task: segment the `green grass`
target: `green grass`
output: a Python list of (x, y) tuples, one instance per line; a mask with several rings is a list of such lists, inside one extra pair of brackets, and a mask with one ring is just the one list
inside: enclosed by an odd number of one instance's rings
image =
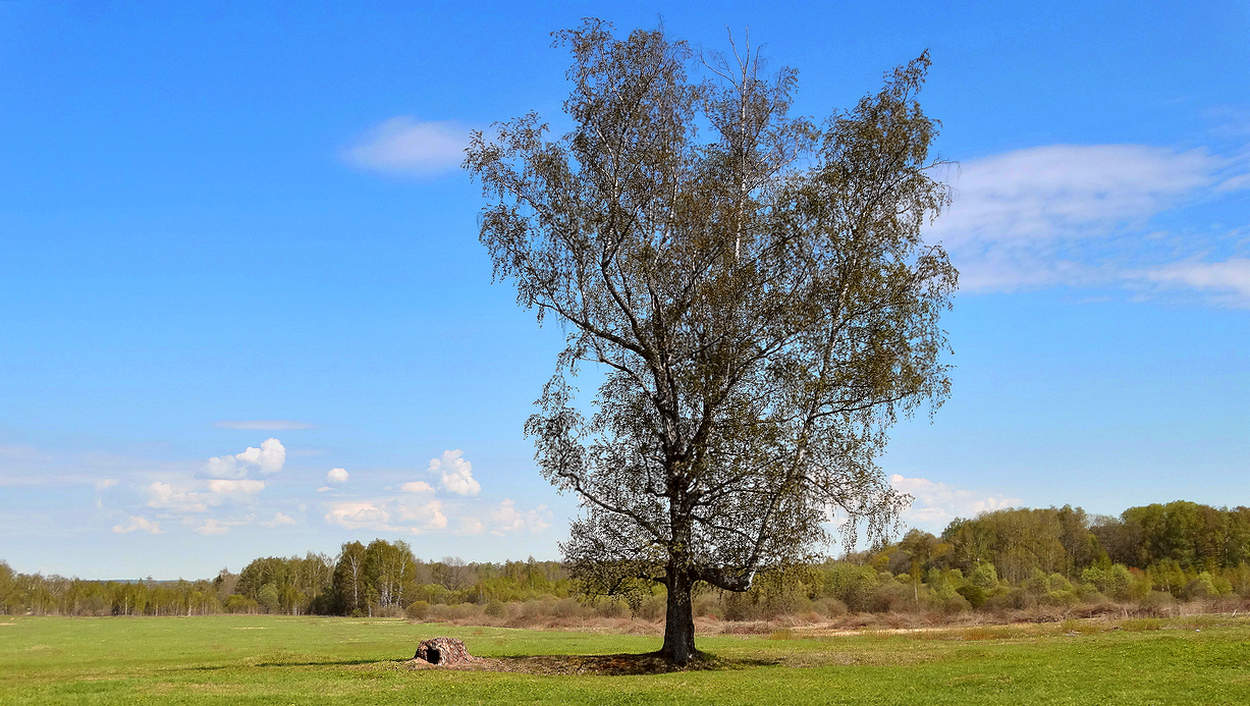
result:
[(818, 637), (797, 630), (764, 636), (703, 636), (698, 645), (729, 666), (723, 669), (635, 676), (551, 675), (435, 669), (409, 670), (392, 660), (410, 657), (420, 639), (444, 634), (463, 638), (474, 655), (490, 657), (641, 652), (657, 649), (658, 637), (412, 624), (398, 620), (222, 616), (202, 618), (0, 618), (0, 702), (321, 703), (593, 702), (598, 703), (877, 703), (881, 704), (1054, 703), (1250, 703), (1250, 620), (1224, 619), (1130, 623), (1114, 631), (1106, 624), (1065, 631), (1065, 625), (987, 628), (899, 634), (871, 633)]

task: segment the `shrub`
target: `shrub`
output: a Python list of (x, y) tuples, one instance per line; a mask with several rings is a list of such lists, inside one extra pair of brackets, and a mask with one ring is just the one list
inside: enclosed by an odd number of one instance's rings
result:
[(889, 612), (897, 610), (904, 610), (915, 606), (914, 587), (895, 581), (878, 585), (873, 591), (869, 600), (868, 610), (875, 612)]
[[(859, 566), (845, 562), (834, 562), (827, 567), (823, 573), (823, 586), (822, 593), (841, 602), (849, 609), (859, 611), (868, 610), (874, 590), (880, 585), (881, 581), (876, 571), (871, 566)], [(884, 576), (889, 577), (888, 573)]]
[(989, 597), (988, 593), (985, 589), (978, 585), (973, 583), (967, 583), (957, 589), (958, 594), (963, 597), (972, 608), (979, 608), (984, 605)]
[(816, 612), (823, 616), (833, 618), (842, 616), (847, 614), (848, 610), (847, 605), (837, 598), (823, 598), (813, 602), (813, 607)]
[(430, 604), (422, 600), (418, 600), (409, 604), (405, 612), (408, 619), (422, 621), (428, 617), (430, 609)]
[(494, 618), (502, 618), (506, 616), (507, 612), (505, 605), (501, 602), (497, 600), (491, 600), (486, 606), (484, 610), (485, 615)]
[(663, 617), (666, 611), (666, 597), (662, 595), (653, 595), (643, 599), (634, 612), (635, 616), (645, 620), (657, 620)]
[(1170, 609), (1175, 603), (1175, 599), (1170, 592), (1163, 591), (1149, 591), (1139, 602), (1139, 606), (1144, 610), (1153, 614), (1161, 614)]

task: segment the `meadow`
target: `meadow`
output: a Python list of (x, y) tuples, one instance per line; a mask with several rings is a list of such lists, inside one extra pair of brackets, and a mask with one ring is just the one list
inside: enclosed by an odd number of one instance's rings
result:
[[(658, 636), (411, 623), (400, 619), (257, 616), (210, 616), (206, 617), (118, 618), (17, 617), (0, 619), (0, 702), (7, 703), (427, 703), (488, 702), (635, 703), (1085, 703), (1250, 703), (1250, 619), (1225, 616), (1195, 616), (1173, 619), (1103, 620), (897, 632), (879, 631), (783, 630), (767, 635), (700, 635), (699, 647), (715, 656), (709, 668), (663, 673), (624, 674), (612, 665), (642, 664), (628, 659), (597, 659), (587, 656), (646, 652), (659, 646)], [(407, 662), (420, 639), (442, 635), (463, 638), (472, 653), (508, 670), (413, 669)]]

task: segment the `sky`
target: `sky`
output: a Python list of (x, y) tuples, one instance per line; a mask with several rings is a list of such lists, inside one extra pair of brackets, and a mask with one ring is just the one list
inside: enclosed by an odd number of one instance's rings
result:
[(458, 167), (467, 132), (535, 109), (559, 128), (568, 57), (548, 35), (593, 14), (628, 29), (658, 26), (708, 52), (726, 49), (727, 28), (759, 45), (772, 65), (799, 69), (797, 113), (823, 118), (879, 87), (883, 73), (929, 49), (934, 63), (921, 102), (943, 125), (937, 144), (956, 203), (925, 235), (949, 249), (962, 285), (945, 323), (954, 349), (951, 398), (938, 412), (899, 423), (881, 462), (892, 483), (916, 499), (904, 522), (938, 533), (952, 518), (1008, 506), (1080, 505), (1092, 513), (1117, 514), (1127, 506), (1182, 498), (1219, 505), (1249, 504), (1250, 421), (1250, 4), (1233, 2), (1149, 3), (553, 3), (537, 9), (517, 3), (48, 3), (0, 2), (0, 557), (15, 569), (93, 578), (203, 578), (262, 556), (327, 552), (350, 540), (403, 539), (424, 559), (555, 559), (577, 505), (540, 478), (521, 428), (562, 344), (561, 329), (518, 307), (511, 287), (492, 283), (489, 258), (476, 237), (481, 192)]

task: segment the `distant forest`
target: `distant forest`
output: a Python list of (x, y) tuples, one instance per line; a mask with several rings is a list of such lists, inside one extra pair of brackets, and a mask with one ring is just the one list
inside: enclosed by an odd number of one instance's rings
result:
[[(706, 589), (695, 599), (697, 615), (724, 620), (758, 620), (790, 615), (816, 620), (852, 613), (1002, 611), (1112, 603), (1154, 609), (1189, 600), (1250, 600), (1250, 507), (1216, 508), (1188, 501), (1128, 508), (1119, 517), (1089, 516), (1081, 508), (1007, 509), (953, 521), (939, 536), (913, 529), (893, 544), (838, 559), (764, 572), (746, 594)], [(593, 617), (659, 619), (665, 610), (661, 586), (651, 595), (579, 601), (579, 590), (559, 562), (465, 563), (456, 559), (428, 562), (416, 559), (406, 542), (345, 543), (336, 557), (323, 554), (257, 558), (236, 574), (223, 569), (216, 578), (192, 581), (101, 581), (17, 573), (0, 561), (0, 613), (15, 615), (188, 615), (247, 613), (402, 616), (418, 620), (479, 620), (522, 623), (540, 619)]]

